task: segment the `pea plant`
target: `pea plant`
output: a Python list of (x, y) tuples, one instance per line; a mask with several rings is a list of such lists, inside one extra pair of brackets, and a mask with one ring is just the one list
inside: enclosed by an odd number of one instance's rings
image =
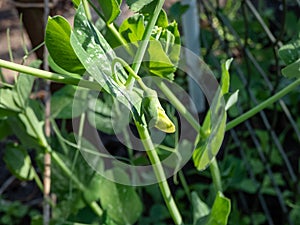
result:
[[(1, 75), (0, 102), (0, 139), (13, 135), (17, 137), (18, 141), (7, 139), (4, 158), (6, 165), (15, 176), (22, 180), (34, 180), (42, 191), (44, 187), (39, 175), (39, 170), (43, 170), (42, 159), (44, 154), (50, 154), (53, 161), (52, 170), (52, 191), (57, 197), (57, 203), (47, 199), (52, 207), (52, 224), (78, 223), (101, 224), (162, 224), (163, 220), (175, 224), (227, 224), (231, 203), (223, 194), (222, 183), (216, 156), (222, 144), (225, 133), (281, 98), (300, 84), (299, 59), (299, 40), (292, 44), (284, 46), (279, 53), (288, 66), (282, 71), (285, 76), (298, 79), (252, 109), (227, 123), (226, 111), (237, 101), (237, 92), (229, 93), (230, 79), (229, 70), (231, 59), (223, 63), (220, 86), (213, 77), (206, 74), (210, 72), (199, 59), (204, 68), (199, 83), (207, 96), (210, 108), (201, 124), (190, 107), (182, 101), (177, 93), (183, 90), (175, 85), (176, 70), (184, 70), (186, 65), (182, 62), (185, 54), (192, 54), (180, 46), (180, 35), (176, 21), (169, 22), (167, 14), (163, 9), (164, 0), (127, 0), (127, 4), (134, 13), (117, 27), (114, 22), (121, 12), (119, 0), (98, 0), (100, 8), (92, 2), (85, 0), (73, 0), (76, 11), (73, 28), (66, 19), (61, 16), (49, 17), (46, 29), (45, 44), (49, 52), (48, 62), (54, 73), (38, 69), (41, 63), (37, 60), (28, 66), (20, 65), (0, 59), (0, 67), (20, 72), (14, 85), (7, 84)], [(191, 158), (197, 171), (202, 171), (209, 167), (214, 187), (212, 204), (205, 203), (195, 191), (190, 191), (181, 168)], [(44, 130), (45, 122), (44, 105), (31, 97), (35, 77), (65, 84), (63, 88), (53, 93), (51, 100), (51, 122), (53, 135), (46, 137)], [(103, 133), (123, 136), (125, 148), (115, 156), (100, 150), (93, 140), (83, 127), (87, 120), (91, 127)], [(138, 186), (157, 184), (168, 211), (153, 208), (148, 214), (153, 216), (141, 217), (146, 207), (141, 198), (142, 189)], [(188, 216), (182, 217), (183, 207), (174, 197), (167, 179), (173, 175), (176, 182), (178, 176), (186, 196), (192, 209)], [(72, 118), (78, 132), (70, 132), (64, 123)], [(184, 126), (194, 131), (195, 135), (185, 134)], [(134, 141), (140, 143), (142, 150), (137, 153)], [(99, 16), (97, 20), (92, 19), (91, 9)], [(151, 172), (143, 167), (150, 162)], [(29, 153), (34, 149), (35, 163)], [(113, 158), (117, 161), (106, 161)]]

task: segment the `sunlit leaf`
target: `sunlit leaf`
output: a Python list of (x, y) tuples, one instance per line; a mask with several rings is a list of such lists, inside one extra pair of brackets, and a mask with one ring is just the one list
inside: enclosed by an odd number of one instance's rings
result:
[(20, 107), (18, 106), (14, 100), (14, 95), (15, 95), (13, 91), (9, 89), (0, 88), (0, 108), (13, 111), (14, 112), (18, 112), (20, 111)]
[(14, 174), (18, 179), (25, 180), (32, 180), (34, 177), (34, 170), (32, 166), (30, 158), (28, 154), (24, 149), (19, 146), (14, 146), (8, 145), (5, 150), (4, 156), (4, 160), (7, 166), (13, 175)]
[(220, 192), (218, 192), (212, 207), (211, 211), (205, 224), (206, 225), (227, 225), (228, 218), (231, 210), (231, 204), (229, 199), (223, 196), (224, 195)]
[(133, 43), (142, 40), (142, 37), (145, 30), (144, 22), (144, 18), (142, 15), (138, 14), (136, 14), (123, 21), (123, 22), (119, 28), (119, 31), (122, 36), (126, 39), (128, 43)]
[(52, 18), (50, 17), (47, 24), (45, 38), (45, 43), (49, 52), (52, 58), (56, 65), (71, 73), (84, 74), (85, 70), (81, 63), (78, 59), (70, 43), (71, 26), (66, 19), (61, 16), (56, 16)]
[[(103, 208), (107, 213), (107, 215), (119, 224), (134, 224), (140, 216), (142, 212), (143, 206), (141, 201), (139, 197), (134, 188), (135, 187), (122, 185), (105, 179), (104, 178), (99, 188), (101, 193), (101, 204)], [(112, 175), (121, 177), (124, 179), (128, 179), (126, 173), (120, 170)], [(112, 173), (112, 171), (107, 171), (107, 173)]]
[(284, 76), (288, 78), (300, 78), (300, 57), (298, 60), (288, 65), (284, 68), (281, 71)]
[(137, 12), (143, 8), (145, 6), (149, 4), (155, 0), (126, 0), (126, 2), (132, 11)]
[(192, 192), (191, 195), (193, 210), (193, 224), (195, 225), (199, 224), (199, 221), (205, 217), (210, 213), (210, 210), (206, 203), (205, 203), (201, 200), (196, 192)]
[(99, 3), (107, 23), (109, 24), (111, 23), (117, 18), (121, 11), (120, 8), (121, 1), (119, 0), (98, 0)]
[(203, 132), (199, 132), (196, 141), (196, 146), (193, 155), (193, 159), (195, 167), (199, 170), (203, 170), (207, 168), (207, 167), (217, 154), (222, 144), (226, 129), (226, 123), (227, 115), (225, 109), (225, 105), (224, 101), (223, 96), (228, 93), (229, 89), (230, 80), (228, 71), (231, 61), (232, 60), (227, 60), (227, 62), (223, 64), (222, 69), (222, 75), (221, 82), (222, 80), (221, 88), (217, 92), (206, 116), (202, 128)]
[(297, 39), (287, 44), (282, 46), (279, 50), (278, 52), (280, 57), (285, 63), (287, 65), (291, 64), (299, 60), (300, 56), (300, 38)]

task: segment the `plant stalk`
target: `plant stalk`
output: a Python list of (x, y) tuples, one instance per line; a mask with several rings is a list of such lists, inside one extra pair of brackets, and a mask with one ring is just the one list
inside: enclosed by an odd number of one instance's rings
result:
[[(143, 34), (142, 40), (136, 53), (133, 63), (132, 68), (137, 75), (147, 48), (151, 35), (152, 30), (154, 27), (158, 18), (159, 14), (162, 9), (164, 2), (164, 0), (158, 0), (158, 2), (155, 8), (148, 24), (147, 25)], [(133, 77), (128, 78), (130, 79), (129, 81), (131, 85), (129, 86), (133, 86), (134, 81)]]
[(290, 92), (298, 86), (300, 85), (300, 78), (298, 78), (298, 79), (269, 98), (261, 103), (240, 116), (227, 123), (226, 130), (227, 131), (235, 127), (248, 119), (272, 104)]
[(165, 202), (170, 213), (176, 225), (183, 225), (182, 218), (175, 202), (173, 198), (168, 184), (165, 175), (163, 168), (152, 141), (148, 131), (147, 128), (137, 123), (136, 122), (136, 126), (142, 142), (152, 165), (155, 174), (162, 194)]
[(98, 83), (82, 79), (78, 74), (78, 77), (73, 77), (66, 75), (59, 74), (42, 70), (26, 66), (11, 62), (0, 59), (0, 67), (23, 73), (34, 76), (40, 78), (49, 80), (54, 81), (60, 83), (68, 84), (88, 88), (92, 90), (99, 90), (102, 88), (101, 87)]

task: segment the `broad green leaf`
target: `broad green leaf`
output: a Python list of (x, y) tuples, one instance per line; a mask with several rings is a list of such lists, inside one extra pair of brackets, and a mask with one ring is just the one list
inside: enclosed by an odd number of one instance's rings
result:
[(15, 95), (13, 91), (9, 89), (0, 88), (0, 108), (7, 110), (10, 110), (14, 112), (19, 112), (21, 110), (19, 106), (18, 106), (14, 100), (14, 95)]
[(81, 78), (82, 77), (78, 74), (72, 73), (68, 71), (65, 70), (56, 64), (52, 58), (51, 55), (48, 55), (48, 62), (51, 69), (56, 72), (60, 74), (68, 75), (68, 76), (77, 78)]
[[(195, 166), (198, 170), (203, 170), (207, 168), (211, 161), (217, 154), (221, 146), (224, 136), (226, 128), (226, 119), (227, 117), (224, 108), (218, 107), (220, 113), (218, 116), (215, 111), (212, 117), (211, 112), (207, 114), (206, 119), (205, 119), (208, 129), (205, 130), (205, 135), (202, 136), (198, 135), (196, 142), (196, 146), (193, 155), (193, 159)], [(210, 121), (214, 121), (213, 123)]]
[(94, 175), (86, 186), (86, 188), (83, 194), (84, 194), (84, 201), (88, 202), (97, 201), (100, 199), (101, 195), (101, 190), (100, 192), (103, 177), (101, 176), (97, 173), (94, 174)]
[(170, 60), (169, 58), (164, 51), (162, 46), (160, 42), (155, 40), (151, 40), (149, 43), (149, 46), (147, 50), (147, 53), (145, 57), (145, 63), (147, 68), (150, 73), (150, 74), (169, 79), (169, 80), (173, 80), (174, 78), (174, 73), (176, 70), (176, 68)]
[[(298, 60), (288, 65), (284, 68), (281, 71), (284, 76), (288, 78), (300, 78), (300, 57)], [(299, 50), (300, 52), (300, 47)]]
[(32, 180), (34, 177), (34, 170), (32, 166), (30, 158), (28, 154), (24, 149), (19, 146), (10, 146), (10, 145), (6, 147), (4, 155), (4, 160), (7, 166), (13, 175), (14, 174), (18, 179), (25, 180)]
[[(107, 213), (109, 217), (119, 224), (130, 225), (128, 224), (133, 224), (137, 221), (141, 214), (143, 209), (142, 203), (139, 197), (134, 188), (135, 187), (122, 185), (105, 179), (103, 180), (100, 187), (101, 197), (101, 204), (103, 208)], [(126, 173), (120, 170), (111, 175), (122, 177), (124, 179), (128, 179)], [(106, 173), (112, 173), (111, 170)]]
[[(131, 97), (132, 93), (127, 90), (124, 86), (118, 84), (113, 78), (112, 73), (112, 69), (111, 65), (112, 61), (116, 56), (114, 52), (109, 45), (105, 39), (93, 24), (88, 21), (84, 13), (83, 5), (80, 5), (75, 16), (74, 23), (74, 32), (71, 33), (71, 43), (78, 57), (86, 69), (89, 73), (101, 86), (106, 92), (110, 94), (114, 97), (119, 101), (124, 104), (134, 113), (138, 112), (137, 108), (134, 106), (137, 102), (141, 102), (141, 101), (136, 94), (134, 98)], [(117, 67), (116, 73), (121, 82), (124, 82), (127, 75), (123, 68), (116, 65)]]
[(10, 116), (15, 116), (17, 113), (13, 111), (7, 109), (1, 108), (1, 105), (0, 107), (0, 119), (5, 119)]
[(74, 5), (76, 9), (79, 5), (81, 1), (82, 0), (72, 0), (73, 5), (74, 3)]
[(37, 140), (43, 146), (45, 146), (47, 142), (44, 133), (43, 124), (44, 126), (44, 121), (39, 119), (37, 116), (37, 113), (39, 112), (34, 111), (32, 107), (28, 106), (22, 110), (24, 110), (24, 113), (18, 115), (19, 119), (21, 120), (25, 127), (27, 134)]
[(26, 148), (31, 148), (40, 149), (40, 145), (37, 140), (35, 136), (33, 137), (29, 135), (28, 134), (26, 128), (26, 127), (19, 117), (15, 116), (17, 117), (10, 117), (7, 121), (14, 135), (16, 135), (22, 144), (22, 146), (26, 146)]
[(282, 46), (279, 50), (279, 52), (278, 52), (280, 57), (285, 63), (287, 65), (291, 64), (299, 60), (300, 56), (300, 38), (297, 39), (287, 44)]
[(67, 85), (62, 88), (54, 93), (51, 98), (51, 115), (53, 118), (62, 119), (68, 119), (72, 118), (77, 117), (83, 113), (87, 109), (88, 105), (88, 91), (85, 89), (71, 85)]
[[(105, 133), (110, 134), (116, 134), (121, 132), (126, 126), (130, 120), (129, 118), (125, 118), (124, 111), (124, 105), (115, 103), (114, 102), (111, 96), (104, 94), (104, 98), (102, 99), (91, 99), (89, 102), (88, 119), (91, 125), (95, 127), (99, 130)], [(126, 116), (130, 116), (129, 114)]]
[(113, 94), (116, 90), (115, 86), (117, 86), (116, 82), (112, 78), (112, 73), (111, 62), (115, 55), (113, 51), (105, 39), (100, 33), (94, 25), (89, 22), (86, 17), (82, 3), (78, 8), (74, 20), (74, 32), (71, 33), (71, 44), (77, 55), (79, 59), (89, 73), (107, 92)]
[(222, 144), (226, 129), (226, 123), (227, 115), (225, 109), (225, 105), (223, 95), (228, 93), (229, 89), (229, 84), (230, 82), (228, 69), (231, 61), (229, 59), (222, 67), (222, 83), (221, 87), (217, 92), (211, 105), (210, 109), (207, 113), (202, 128), (205, 134), (201, 135), (199, 131), (196, 141), (196, 146), (193, 155), (193, 159), (195, 167), (199, 170), (203, 170), (207, 168), (211, 161), (217, 154)]
[(218, 192), (214, 202), (210, 213), (206, 223), (204, 224), (207, 225), (227, 225), (228, 218), (231, 210), (231, 206), (230, 199), (227, 198), (223, 196), (224, 195), (220, 192)]
[(149, 4), (155, 0), (126, 0), (127, 5), (129, 6), (132, 11), (136, 12), (140, 11), (143, 7)]
[(45, 42), (50, 55), (55, 63), (60, 67), (67, 71), (72, 73), (83, 74), (85, 70), (81, 63), (78, 59), (70, 43), (71, 28), (67, 20), (60, 16), (56, 16), (52, 18), (49, 17), (46, 29)]
[[(157, 32), (153, 31), (152, 35), (155, 39), (159, 40), (164, 50), (164, 51), (170, 59), (172, 63), (176, 66), (177, 66), (179, 60), (180, 54), (180, 43), (181, 45), (180, 35), (176, 21), (170, 23), (167, 27), (163, 28), (159, 28), (158, 27)], [(159, 34), (159, 36), (156, 35)]]
[(145, 30), (144, 22), (144, 18), (143, 15), (139, 14), (136, 14), (134, 15), (123, 21), (123, 22), (119, 28), (119, 31), (122, 36), (126, 39), (128, 43), (133, 43), (142, 40), (142, 37)]
[(208, 206), (201, 200), (196, 192), (192, 192), (191, 195), (193, 210), (193, 225), (195, 225), (199, 224), (199, 220), (207, 216), (210, 212), (210, 210)]
[(166, 27), (169, 25), (167, 14), (165, 11), (165, 10), (162, 9), (160, 12), (160, 13), (156, 22), (156, 25), (159, 27), (165, 28)]
[[(14, 99), (16, 103), (17, 103), (19, 107), (24, 108), (28, 103), (28, 102), (32, 89), (35, 78), (36, 77), (32, 76), (26, 74), (20, 73), (18, 77), (15, 85), (13, 90), (14, 92)], [(30, 67), (37, 68), (39, 68), (42, 62), (39, 60), (35, 60), (37, 61), (33, 61), (30, 65)]]
[(121, 1), (119, 0), (98, 0), (99, 3), (107, 23), (108, 24), (110, 24), (117, 18), (121, 11), (120, 8)]
[[(7, 137), (8, 136), (12, 134), (12, 131), (6, 119), (1, 119), (1, 115), (0, 118), (0, 141)], [(1, 113), (1, 108), (0, 110), (0, 115)]]

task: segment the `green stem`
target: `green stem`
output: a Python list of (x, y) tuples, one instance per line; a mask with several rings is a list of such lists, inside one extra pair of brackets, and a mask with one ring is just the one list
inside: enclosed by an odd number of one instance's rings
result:
[(278, 100), (290, 92), (298, 86), (300, 85), (300, 78), (299, 78), (292, 83), (266, 100), (258, 105), (247, 112), (236, 118), (228, 123), (227, 122), (226, 131), (227, 131), (235, 127), (243, 122), (253, 116), (267, 107), (271, 105)]
[(163, 168), (152, 141), (148, 131), (147, 128), (137, 123), (136, 122), (136, 126), (142, 142), (149, 158), (153, 168), (155, 174), (162, 194), (165, 202), (170, 213), (176, 225), (181, 225), (183, 224), (181, 215), (173, 198), (168, 184), (165, 176)]
[(214, 185), (217, 193), (218, 192), (222, 192), (222, 185), (220, 173), (218, 165), (216, 160), (215, 158), (211, 161), (210, 168), (209, 166), (212, 176), (213, 183)]
[(0, 59), (0, 67), (23, 73), (34, 76), (40, 78), (46, 79), (61, 83), (67, 84), (74, 85), (91, 89), (92, 90), (100, 90), (101, 88), (99, 84), (95, 82), (87, 81), (89, 80), (83, 80), (79, 75), (78, 78), (67, 76), (69, 75), (64, 75), (46, 71), (26, 66), (11, 62)]
[(190, 201), (191, 201), (191, 194), (190, 189), (188, 185), (182, 170), (181, 170), (178, 172), (180, 181), (187, 196)]
[(83, 5), (87, 19), (90, 21), (92, 20), (92, 18), (88, 2), (87, 0), (82, 0)]
[[(143, 34), (142, 40), (136, 53), (133, 63), (132, 68), (137, 75), (138, 72), (140, 67), (145, 53), (150, 39), (152, 30), (156, 23), (158, 17), (163, 6), (164, 2), (164, 0), (159, 0), (155, 8), (148, 24), (147, 25)], [(131, 76), (129, 83), (130, 81), (130, 86), (133, 86), (134, 82), (134, 81)]]
[[(64, 162), (55, 151), (51, 151), (51, 155), (53, 160), (68, 177), (69, 178), (74, 182), (79, 189), (79, 190), (83, 192), (86, 190), (85, 186), (81, 183), (68, 167), (66, 166)], [(99, 217), (101, 217), (102, 216), (103, 212), (99, 205), (95, 202), (92, 202), (88, 204)]]
[(38, 187), (42, 192), (44, 188), (43, 185), (43, 184), (37, 173), (35, 169), (34, 170), (34, 179)]
[(129, 47), (127, 42), (120, 34), (113, 23), (105, 25), (108, 27), (108, 28), (116, 38), (122, 46), (124, 46), (129, 53), (129, 54), (133, 55), (133, 53), (131, 49)]
[[(112, 68), (114, 76), (115, 74), (115, 70), (114, 72), (115, 65), (116, 63), (120, 63), (129, 73), (128, 79), (127, 80), (125, 84), (125, 85), (127, 88), (130, 84), (130, 80), (131, 81), (133, 77), (139, 84), (144, 91), (147, 92), (149, 89), (143, 82), (141, 78), (127, 63), (127, 62), (122, 59), (118, 57), (115, 57), (112, 62)], [(116, 82), (119, 82), (118, 78), (116, 76)]]

